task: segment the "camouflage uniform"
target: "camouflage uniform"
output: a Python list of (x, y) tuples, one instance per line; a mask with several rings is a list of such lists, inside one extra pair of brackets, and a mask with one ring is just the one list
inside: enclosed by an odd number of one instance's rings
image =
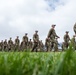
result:
[(74, 50), (76, 50), (76, 36), (74, 35), (71, 41), (73, 46)]
[(65, 33), (64, 38), (65, 48), (68, 48), (69, 46), (69, 44), (70, 38), (68, 34), (70, 32), (66, 31), (66, 35)]
[(35, 51), (35, 49), (37, 53), (38, 49), (39, 41), (39, 37), (38, 33), (37, 35), (38, 31), (35, 31), (35, 34), (33, 36), (34, 45), (32, 49), (32, 51)]
[(11, 50), (13, 50), (13, 42), (11, 37), (8, 41), (8, 48), (9, 52)]
[(6, 51), (8, 50), (8, 47), (7, 40), (6, 38), (3, 44), (3, 50)]
[(42, 40), (40, 40), (39, 43), (39, 51), (43, 51), (43, 47), (44, 47)]
[(76, 35), (76, 24), (75, 22), (73, 29)]
[(25, 48), (27, 51), (28, 45), (28, 41), (27, 32), (24, 37), (23, 35), (23, 40), (25, 43)]
[(50, 51), (51, 47), (51, 45), (50, 38), (46, 38), (45, 42), (45, 46), (47, 51)]
[(65, 42), (63, 42), (62, 45), (62, 51), (66, 50), (65, 49)]
[(25, 42), (23, 40), (20, 45), (20, 51), (24, 51), (25, 47)]
[(30, 41), (28, 43), (28, 48), (31, 50), (33, 46), (33, 43), (30, 38)]
[(19, 47), (20, 43), (19, 36), (17, 36), (17, 38), (15, 40), (15, 50), (18, 50), (19, 52)]
[(58, 38), (55, 39), (56, 42), (55, 47), (55, 51), (58, 51)]
[(51, 45), (52, 43), (51, 47), (51, 51), (54, 47), (55, 48), (56, 43), (57, 44), (55, 39), (56, 37), (59, 38), (59, 36), (57, 36), (57, 35), (54, 28), (55, 28), (56, 25), (52, 25), (52, 27), (49, 32), (48, 34), (48, 38), (52, 39), (51, 40)]
[(0, 43), (0, 51), (3, 51), (3, 39)]

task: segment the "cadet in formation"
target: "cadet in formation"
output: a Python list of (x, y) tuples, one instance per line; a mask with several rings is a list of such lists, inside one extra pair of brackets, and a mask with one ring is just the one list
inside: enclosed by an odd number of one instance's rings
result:
[(58, 43), (59, 45), (58, 41), (58, 37), (56, 37), (55, 40), (56, 42), (55, 47), (55, 51), (58, 51)]
[(14, 49), (14, 45), (11, 37), (10, 38), (8, 41), (8, 51), (10, 51)]
[(32, 50), (32, 52), (35, 51), (37, 52), (38, 51), (39, 39), (38, 31), (36, 30), (34, 35), (33, 36), (33, 40), (34, 44)]
[(24, 37), (23, 35), (23, 41), (24, 49), (27, 50), (28, 48), (28, 35), (27, 37), (28, 34), (26, 32)]
[(3, 39), (0, 43), (0, 51), (3, 51), (3, 43), (4, 45), (3, 41)]
[(15, 51), (18, 50), (19, 52), (20, 48), (19, 50), (20, 44), (19, 36), (17, 36), (15, 40)]
[(44, 46), (42, 40), (39, 40), (39, 48), (38, 48), (40, 52), (44, 52), (43, 51)]
[(50, 51), (51, 47), (51, 42), (50, 38), (46, 38), (45, 43), (46, 50), (47, 52)]
[(7, 39), (5, 39), (5, 41), (3, 43), (3, 50), (6, 51), (8, 50), (8, 46)]
[(28, 43), (28, 50), (29, 48), (31, 52), (33, 45), (32, 39), (30, 39)]
[(57, 43), (55, 38), (57, 38), (55, 37), (60, 38), (56, 33), (55, 28), (56, 25), (52, 25), (52, 27), (49, 31), (48, 36), (49, 39), (50, 37), (51, 43), (50, 41), (51, 45), (50, 51), (51, 50), (54, 48), (54, 51), (57, 51), (55, 50), (56, 48), (54, 47), (58, 45), (56, 45)]
[(70, 32), (66, 31), (66, 34), (64, 36), (64, 40), (65, 48), (64, 49), (68, 48), (69, 46), (70, 37), (68, 33)]

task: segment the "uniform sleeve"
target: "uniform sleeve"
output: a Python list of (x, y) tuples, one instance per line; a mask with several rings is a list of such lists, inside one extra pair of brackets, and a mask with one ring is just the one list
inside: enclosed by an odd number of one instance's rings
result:
[(54, 36), (57, 37), (59, 36), (57, 35), (55, 29), (54, 32)]
[(51, 35), (53, 31), (53, 29), (50, 29), (47, 37), (49, 38)]

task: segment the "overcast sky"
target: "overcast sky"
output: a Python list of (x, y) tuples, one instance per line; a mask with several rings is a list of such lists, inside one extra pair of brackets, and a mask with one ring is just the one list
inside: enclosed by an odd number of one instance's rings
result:
[(33, 34), (35, 30), (39, 30), (40, 39), (44, 41), (47, 36), (48, 32), (51, 27), (52, 24), (56, 24), (56, 32), (60, 37), (59, 42), (62, 42), (63, 41), (63, 37), (65, 33), (66, 30), (70, 31), (70, 36), (71, 38), (74, 33), (73, 30), (73, 25), (75, 24), (76, 20), (76, 0), (0, 0), (0, 40), (9, 39), (9, 37), (12, 37), (14, 41), (14, 39), (15, 39), (17, 35), (21, 37), (20, 38), (21, 40), (25, 33), (28, 33), (29, 38), (32, 38)]

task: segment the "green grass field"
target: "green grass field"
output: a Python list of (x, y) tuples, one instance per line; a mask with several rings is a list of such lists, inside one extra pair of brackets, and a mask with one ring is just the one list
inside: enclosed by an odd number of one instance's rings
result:
[(0, 52), (0, 75), (76, 75), (76, 53), (73, 49), (71, 45), (69, 49), (68, 49), (64, 52)]
[(8, 52), (10, 53), (6, 52), (1, 52), (0, 55), (0, 75), (76, 75), (76, 53), (74, 51), (70, 50), (66, 51), (68, 52), (54, 52), (56, 53), (52, 52), (51, 53), (49, 52), (37, 52), (39, 53), (34, 52), (30, 53), (32, 52)]

